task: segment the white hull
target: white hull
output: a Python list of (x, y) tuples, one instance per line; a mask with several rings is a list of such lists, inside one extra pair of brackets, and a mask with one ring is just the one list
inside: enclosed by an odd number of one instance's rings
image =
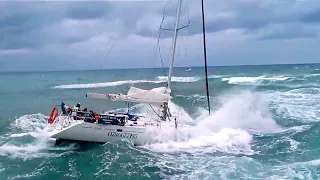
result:
[(123, 126), (117, 125), (100, 124), (96, 123), (85, 122), (82, 120), (73, 120), (72, 118), (65, 116), (59, 116), (53, 124), (49, 124), (51, 133), (49, 137), (59, 140), (83, 141), (90, 142), (102, 143), (120, 141), (124, 139), (131, 141), (135, 145), (144, 145), (150, 143), (152, 140), (150, 132), (149, 130), (161, 128), (159, 124), (155, 123), (145, 123), (145, 121), (141, 121), (136, 124), (130, 121)]

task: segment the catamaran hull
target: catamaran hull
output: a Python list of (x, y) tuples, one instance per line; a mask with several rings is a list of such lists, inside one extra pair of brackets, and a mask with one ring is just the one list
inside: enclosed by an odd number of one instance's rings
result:
[(56, 130), (52, 133), (51, 137), (61, 141), (79, 141), (99, 143), (114, 142), (123, 140), (123, 139), (131, 141), (135, 145), (144, 145), (149, 141), (149, 137), (145, 130), (145, 127), (124, 126), (112, 125), (108, 125), (93, 123), (81, 122), (83, 123), (78, 123), (66, 128), (62, 128), (61, 130)]

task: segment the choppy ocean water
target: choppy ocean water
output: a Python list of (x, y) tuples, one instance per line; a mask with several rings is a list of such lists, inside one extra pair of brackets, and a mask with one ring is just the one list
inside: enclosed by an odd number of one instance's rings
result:
[[(32, 72), (0, 73), (0, 179), (192, 179), (320, 179), (320, 79), (320, 64), (300, 65), (241, 66), (233, 67), (209, 67), (209, 80), (212, 114), (208, 116), (206, 109), (205, 82), (203, 68), (194, 68), (188, 73), (185, 68), (175, 68), (172, 86), (173, 105), (172, 110), (182, 112), (184, 118), (192, 120), (194, 124), (191, 136), (183, 137), (184, 141), (176, 141), (168, 139), (150, 145), (134, 147), (129, 142), (107, 143), (102, 145), (92, 144), (67, 143), (60, 146), (54, 146), (54, 140), (48, 138), (44, 130), (51, 108), (62, 101), (72, 105), (79, 102), (84, 106), (99, 111), (118, 110), (127, 106), (123, 103), (89, 99), (84, 96), (88, 92), (106, 93), (120, 92), (125, 93), (130, 85), (147, 89), (159, 86), (165, 86), (165, 77), (162, 69), (107, 70), (58, 72)], [(134, 111), (142, 113), (147, 109), (142, 105), (136, 105)]]

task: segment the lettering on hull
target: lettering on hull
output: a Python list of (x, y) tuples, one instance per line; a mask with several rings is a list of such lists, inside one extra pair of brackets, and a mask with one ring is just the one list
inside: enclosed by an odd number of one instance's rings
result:
[[(108, 132), (107, 136), (112, 137), (119, 137), (129, 139), (137, 139), (138, 134), (131, 133), (121, 132)], [(109, 131), (111, 130), (107, 128), (95, 127), (94, 130), (99, 130), (99, 131), (103, 130), (105, 131)]]
[(116, 132), (110, 132), (109, 131), (108, 136), (115, 137), (120, 137), (130, 139), (137, 139), (137, 134), (128, 133)]

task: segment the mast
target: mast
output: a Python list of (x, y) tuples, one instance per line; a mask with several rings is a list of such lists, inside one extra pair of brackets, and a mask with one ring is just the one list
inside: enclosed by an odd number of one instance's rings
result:
[[(172, 52), (171, 61), (169, 69), (168, 80), (167, 87), (171, 92), (171, 80), (173, 69), (174, 62), (175, 56), (176, 45), (178, 32), (180, 28), (179, 27), (180, 15), (182, 0), (178, 0), (178, 4), (176, 17), (176, 21), (174, 31), (173, 47)], [(162, 120), (165, 121), (166, 121), (167, 117), (170, 116), (171, 116), (168, 105), (168, 103), (164, 103), (163, 105), (162, 114)]]
[(169, 70), (168, 79), (168, 88), (171, 89), (171, 79), (173, 68), (175, 55), (176, 45), (177, 37), (179, 29), (180, 14), (181, 8), (182, 0), (178, 0), (178, 6), (176, 18), (176, 22), (174, 32), (173, 48), (172, 51), (171, 62)]
[(203, 44), (204, 50), (203, 48), (204, 53), (204, 57), (205, 69), (206, 85), (207, 100), (209, 113), (210, 116), (210, 99), (208, 87), (208, 79), (207, 66), (206, 49), (206, 43), (205, 30), (204, 13), (204, 0), (201, 0), (202, 4), (202, 22), (203, 38)]

